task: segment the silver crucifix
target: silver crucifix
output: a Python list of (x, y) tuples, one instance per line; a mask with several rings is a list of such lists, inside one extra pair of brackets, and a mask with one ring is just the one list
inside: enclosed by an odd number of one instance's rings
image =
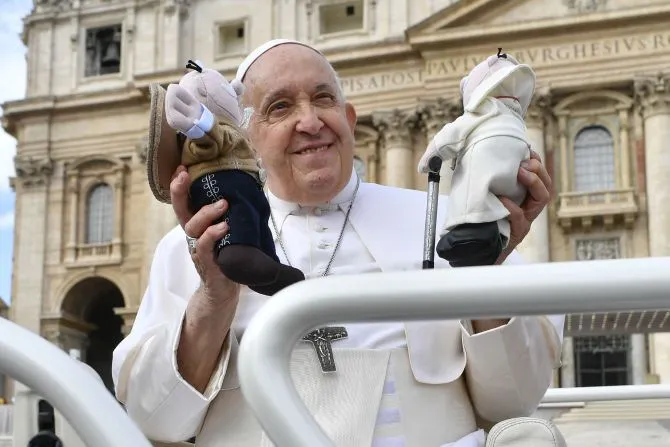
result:
[(336, 367), (332, 349), (331, 342), (342, 339), (347, 338), (348, 334), (345, 327), (324, 327), (314, 330), (302, 338), (305, 341), (311, 342), (317, 354), (321, 366), (322, 372), (336, 372)]

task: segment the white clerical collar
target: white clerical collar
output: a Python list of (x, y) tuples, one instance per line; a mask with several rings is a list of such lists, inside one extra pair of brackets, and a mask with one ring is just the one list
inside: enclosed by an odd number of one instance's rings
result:
[[(269, 202), (277, 223), (281, 229), (283, 222), (288, 215), (293, 214), (297, 215), (310, 213), (317, 214), (321, 214), (343, 208), (343, 206), (351, 202), (359, 179), (356, 171), (352, 168), (352, 173), (348, 182), (345, 186), (331, 201), (313, 206), (301, 206), (300, 204), (284, 200), (274, 195), (270, 189), (267, 190)], [(342, 211), (346, 211), (345, 207)]]

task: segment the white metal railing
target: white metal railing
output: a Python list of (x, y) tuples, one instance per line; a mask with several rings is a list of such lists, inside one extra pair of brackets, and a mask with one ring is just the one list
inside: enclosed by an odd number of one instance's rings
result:
[[(501, 317), (579, 312), (653, 310), (670, 308), (670, 258), (646, 258), (640, 259), (543, 264), (354, 275), (314, 279), (291, 286), (261, 308), (246, 330), (240, 347), (239, 366), (243, 393), (265, 430), (278, 446), (311, 447), (333, 445), (303, 406), (288, 371), (289, 357), (294, 345), (305, 332), (323, 324), (340, 322), (389, 321)], [(149, 443), (97, 378), (61, 350), (37, 335), (7, 320), (0, 319), (0, 370), (28, 386), (53, 404), (71, 423), (86, 444), (98, 447), (150, 447)], [(550, 389), (543, 401), (548, 404), (556, 402), (667, 397), (670, 390), (665, 384), (621, 387)]]
[(7, 374), (35, 391), (42, 396), (61, 412), (81, 437), (85, 445), (100, 447), (152, 447), (138, 428), (128, 417), (120, 405), (94, 375), (81, 366), (81, 363), (69, 357), (66, 353), (38, 335), (5, 319), (0, 318), (0, 372)]
[(665, 399), (670, 398), (670, 385), (660, 384), (651, 384), (647, 385), (630, 385), (599, 387), (587, 387), (555, 388), (549, 389), (542, 400), (542, 402), (547, 404), (573, 402), (584, 402), (622, 400)]
[[(243, 394), (264, 429), (277, 446), (300, 447), (333, 446), (332, 442), (319, 427), (300, 399), (289, 374), (289, 358), (295, 344), (305, 332), (324, 324), (375, 321), (401, 321), (476, 318), (501, 318), (519, 315), (546, 315), (576, 312), (636, 311), (670, 309), (670, 258), (645, 258), (636, 259), (502, 266), (441, 270), (434, 270), (327, 277), (298, 283), (280, 292), (263, 306), (251, 321), (241, 341), (238, 363)], [(570, 391), (556, 390), (547, 399), (572, 399)]]

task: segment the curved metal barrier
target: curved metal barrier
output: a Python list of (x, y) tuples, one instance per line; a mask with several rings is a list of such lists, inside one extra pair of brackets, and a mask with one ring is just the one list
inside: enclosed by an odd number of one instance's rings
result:
[(39, 393), (63, 414), (87, 445), (99, 447), (152, 447), (139, 429), (128, 417), (123, 409), (97, 378), (64, 352), (40, 336), (5, 319), (0, 318), (0, 370)]
[[(249, 324), (240, 345), (239, 362), (240, 381), (244, 395), (262, 426), (277, 446), (300, 447), (333, 446), (332, 442), (313, 419), (300, 399), (289, 374), (289, 358), (295, 343), (308, 331), (324, 324), (373, 321), (398, 321), (477, 318), (500, 318), (518, 315), (539, 315), (587, 312), (655, 310), (670, 308), (670, 258), (644, 258), (636, 259), (484, 267), (463, 269), (433, 270), (327, 277), (298, 283), (282, 291), (263, 306)], [(564, 401), (567, 391), (553, 390)]]
[(547, 404), (573, 402), (580, 402), (634, 400), (651, 399), (666, 399), (670, 398), (670, 385), (658, 384), (651, 384), (647, 385), (631, 385), (592, 387), (554, 388), (548, 390), (542, 400), (542, 404)]

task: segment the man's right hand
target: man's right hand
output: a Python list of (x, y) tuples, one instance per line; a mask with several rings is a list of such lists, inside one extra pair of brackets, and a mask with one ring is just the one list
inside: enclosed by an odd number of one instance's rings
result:
[(176, 355), (177, 368), (182, 377), (201, 393), (205, 391), (218, 364), (225, 341), (229, 334), (235, 315), (240, 292), (240, 285), (228, 279), (221, 271), (215, 261), (214, 252), (215, 243), (227, 234), (228, 229), (225, 223), (211, 225), (226, 212), (227, 205), (225, 201), (205, 206), (194, 214), (190, 212), (188, 191), (190, 183), (188, 173), (184, 167), (180, 166), (175, 173), (170, 186), (171, 202), (178, 220), (187, 235), (196, 239), (196, 251), (191, 256), (196, 269), (201, 279), (201, 284), (191, 297), (187, 305)]

